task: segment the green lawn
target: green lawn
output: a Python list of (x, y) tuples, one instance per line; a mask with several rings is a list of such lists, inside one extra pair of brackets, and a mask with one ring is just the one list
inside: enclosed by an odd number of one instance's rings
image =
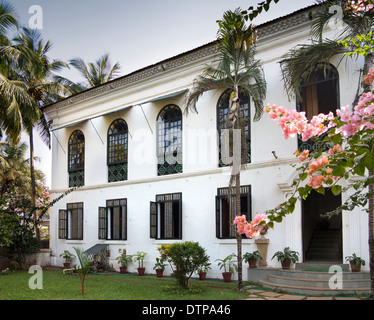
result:
[(114, 274), (91, 274), (87, 275), (85, 283), (85, 293), (81, 294), (81, 283), (78, 275), (64, 275), (61, 270), (43, 270), (43, 289), (35, 289), (33, 290), (29, 288), (29, 281), (33, 274), (30, 274), (26, 271), (11, 271), (5, 275), (0, 275), (0, 300), (242, 300), (249, 294), (245, 292), (236, 292), (236, 282), (228, 283), (217, 280), (207, 281), (189, 280), (193, 290), (187, 294), (182, 294), (174, 289), (175, 279), (168, 277), (158, 278), (154, 276), (146, 276)]

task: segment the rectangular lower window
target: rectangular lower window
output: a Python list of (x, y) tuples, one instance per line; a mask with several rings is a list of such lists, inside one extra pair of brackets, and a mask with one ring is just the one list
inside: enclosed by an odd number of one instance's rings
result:
[[(232, 239), (236, 238), (236, 228), (232, 224), (232, 223), (236, 216), (236, 200), (235, 189), (234, 187), (230, 198), (229, 195), (228, 188), (220, 188), (217, 190), (216, 203), (216, 237), (220, 239)], [(252, 220), (251, 209), (251, 186), (240, 186), (240, 197), (241, 213), (238, 215), (246, 215), (248, 221)]]
[(106, 207), (99, 207), (99, 239), (114, 240), (127, 240), (127, 199), (117, 199), (113, 200), (106, 200)]
[(151, 202), (150, 217), (150, 230), (151, 238), (162, 239), (182, 239), (182, 193), (174, 193), (170, 194), (156, 195), (156, 202)]
[(67, 205), (66, 210), (59, 210), (59, 239), (83, 240), (83, 203), (71, 203)]

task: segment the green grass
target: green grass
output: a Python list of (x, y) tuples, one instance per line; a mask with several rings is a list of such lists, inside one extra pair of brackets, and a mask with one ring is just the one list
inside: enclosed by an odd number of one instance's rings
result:
[(77, 274), (71, 275), (64, 275), (61, 271), (43, 270), (43, 289), (37, 289), (33, 290), (29, 288), (29, 281), (33, 274), (30, 274), (26, 271), (11, 271), (5, 275), (0, 275), (0, 300), (240, 300), (245, 299), (249, 294), (245, 292), (238, 292), (236, 282), (226, 283), (222, 281), (208, 281), (190, 280), (192, 291), (187, 293), (175, 290), (174, 286), (176, 282), (175, 279), (167, 277), (159, 278), (152, 276), (147, 276), (112, 274), (102, 274), (104, 275), (91, 274), (87, 275), (85, 283), (85, 293), (81, 294), (81, 285), (79, 276)]

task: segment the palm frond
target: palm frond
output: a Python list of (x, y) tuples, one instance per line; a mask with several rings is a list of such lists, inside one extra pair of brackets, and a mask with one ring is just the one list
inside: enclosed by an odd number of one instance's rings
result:
[[(289, 51), (283, 58), (281, 62), (282, 74), (286, 93), (288, 94), (289, 98), (293, 97), (295, 95), (301, 100), (300, 87), (302, 81), (308, 81), (312, 73), (318, 64), (331, 61), (332, 58), (337, 55), (342, 55), (345, 51), (345, 47), (336, 41), (330, 40), (326, 40), (323, 42), (299, 45)], [(324, 72), (328, 71), (324, 66)]]
[(2, 1), (0, 4), (0, 34), (4, 35), (6, 32), (8, 30), (15, 27), (18, 27), (18, 20), (19, 18), (13, 5), (6, 1)]

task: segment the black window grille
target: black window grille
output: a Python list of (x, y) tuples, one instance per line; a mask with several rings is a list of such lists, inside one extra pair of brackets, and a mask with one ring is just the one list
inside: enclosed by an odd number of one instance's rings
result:
[(108, 182), (113, 182), (127, 180), (128, 170), (128, 128), (126, 122), (122, 119), (116, 119), (110, 126), (108, 132), (108, 149), (107, 153), (108, 175)]
[(83, 240), (83, 203), (72, 203), (67, 205), (66, 210), (59, 210), (59, 231), (58, 229), (59, 238), (62, 239)]
[[(236, 216), (236, 199), (235, 188), (233, 188), (230, 199), (229, 196), (229, 188), (220, 188), (217, 190), (216, 203), (216, 237), (220, 239), (227, 239), (236, 238), (236, 227), (232, 225), (232, 223)], [(238, 215), (246, 215), (248, 221), (252, 220), (251, 206), (251, 185), (245, 186), (240, 186), (240, 193), (241, 213)]]
[[(306, 113), (306, 117), (310, 120), (315, 116), (321, 113), (327, 114), (331, 111), (335, 114), (336, 110), (338, 109), (340, 104), (339, 81), (339, 75), (337, 69), (332, 65), (328, 63), (319, 63), (311, 73), (307, 80), (303, 81), (302, 82), (300, 90), (302, 97), (297, 99), (297, 111), (302, 111)], [(301, 136), (298, 137), (298, 147), (299, 151), (307, 150), (311, 151), (318, 150), (325, 150), (331, 147), (329, 145), (325, 145), (322, 141), (327, 134), (327, 133), (317, 138), (313, 138), (307, 141), (303, 141)]]
[(156, 195), (156, 202), (150, 202), (150, 237), (158, 239), (182, 239), (182, 193), (171, 193), (173, 194)]
[[(246, 140), (245, 148), (241, 148), (246, 151), (245, 158), (245, 162), (250, 164), (251, 160), (251, 147), (250, 112), (250, 98), (248, 94), (242, 90), (239, 90), (239, 98), (241, 109), (241, 115), (242, 121), (241, 125), (242, 131), (242, 139)], [(219, 166), (223, 167), (227, 165), (222, 161), (221, 150), (221, 130), (227, 128), (227, 119), (229, 111), (230, 101), (230, 96), (233, 90), (227, 88), (220, 97), (217, 104), (217, 128), (219, 135)]]
[(68, 161), (69, 183), (69, 187), (76, 187), (84, 185), (84, 173), (85, 151), (85, 141), (84, 134), (79, 130), (75, 130), (71, 135), (69, 139), (68, 146)]
[(157, 118), (157, 146), (158, 168), (158, 176), (179, 173), (181, 173), (183, 169), (182, 162), (182, 113), (179, 107), (175, 105), (166, 105), (160, 112)]
[(99, 239), (114, 240), (127, 240), (127, 199), (118, 199), (114, 200), (107, 200), (106, 207), (99, 207)]

